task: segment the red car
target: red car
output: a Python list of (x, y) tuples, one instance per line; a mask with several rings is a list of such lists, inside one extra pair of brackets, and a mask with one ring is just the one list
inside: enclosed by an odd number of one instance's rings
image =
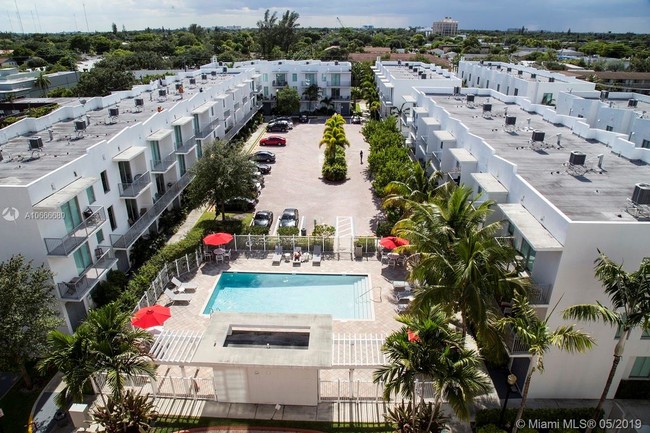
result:
[(286, 140), (284, 137), (274, 136), (270, 136), (264, 138), (260, 140), (260, 145), (263, 146), (286, 146)]

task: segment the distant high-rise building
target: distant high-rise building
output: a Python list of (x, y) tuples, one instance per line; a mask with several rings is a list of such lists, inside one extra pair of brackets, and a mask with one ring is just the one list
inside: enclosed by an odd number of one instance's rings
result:
[(434, 21), (432, 26), (432, 30), (433, 34), (445, 36), (455, 36), (458, 32), (458, 21), (454, 20), (450, 17), (446, 17), (440, 21)]

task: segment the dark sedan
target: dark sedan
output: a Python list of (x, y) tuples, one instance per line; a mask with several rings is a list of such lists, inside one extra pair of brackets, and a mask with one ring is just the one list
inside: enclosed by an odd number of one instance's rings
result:
[(298, 227), (299, 221), (299, 213), (297, 209), (293, 208), (285, 208), (280, 219), (279, 227)]
[(255, 213), (252, 223), (253, 226), (266, 227), (270, 228), (272, 224), (273, 220), (273, 212), (267, 210), (263, 210)]
[(256, 167), (259, 172), (264, 175), (266, 174), (270, 174), (271, 170), (272, 170), (272, 166), (267, 164), (257, 163), (256, 162)]
[(275, 162), (276, 158), (275, 154), (271, 152), (267, 151), (259, 151), (250, 156), (253, 161), (262, 162)]

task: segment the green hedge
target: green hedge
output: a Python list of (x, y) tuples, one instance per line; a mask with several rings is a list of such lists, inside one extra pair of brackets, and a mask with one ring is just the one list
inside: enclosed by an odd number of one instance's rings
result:
[[(561, 426), (566, 421), (573, 421), (577, 425), (581, 422), (590, 419), (594, 412), (595, 408), (585, 407), (583, 408), (562, 409), (556, 408), (550, 408), (532, 409), (528, 408), (524, 409), (522, 419), (526, 421), (531, 420), (542, 422), (552, 422), (559, 421)], [(501, 409), (487, 409), (478, 411), (475, 417), (475, 424), (478, 431), (481, 427), (490, 425), (491, 424), (498, 425), (500, 420)], [(504, 422), (511, 425), (514, 422), (518, 409), (512, 408), (505, 411)]]
[(330, 166), (328, 163), (324, 163), (322, 169), (322, 175), (326, 180), (336, 182), (342, 181), (346, 179), (347, 175), (347, 167), (343, 165), (336, 163)]

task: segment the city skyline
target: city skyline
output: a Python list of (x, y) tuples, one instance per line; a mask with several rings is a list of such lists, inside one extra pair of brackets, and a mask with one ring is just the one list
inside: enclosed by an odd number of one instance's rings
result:
[(379, 3), (369, 0), (363, 0), (352, 3), (335, 0), (322, 4), (307, 4), (293, 0), (286, 0), (280, 4), (272, 5), (256, 0), (237, 1), (227, 0), (217, 3), (200, 0), (144, 0), (137, 2), (130, 0), (116, 0), (107, 4), (98, 0), (77, 0), (71, 5), (69, 1), (55, 0), (41, 4), (0, 0), (5, 15), (0, 31), (18, 33), (109, 32), (114, 22), (119, 30), (139, 30), (164, 27), (174, 29), (196, 24), (206, 27), (225, 26), (255, 27), (267, 8), (280, 14), (287, 9), (300, 13), (299, 27), (340, 27), (339, 19), (343, 26), (357, 28), (367, 24), (376, 27), (430, 27), (432, 22), (448, 16), (459, 21), (459, 29), (500, 30), (525, 27), (530, 30), (567, 31), (580, 32), (647, 33), (647, 23), (650, 16), (650, 0), (622, 0), (615, 2), (604, 0), (592, 0), (587, 3), (574, 0), (550, 0), (533, 4), (512, 0), (498, 0), (494, 3), (475, 0), (451, 3), (439, 1), (413, 0), (406, 9), (403, 3), (392, 1)]

